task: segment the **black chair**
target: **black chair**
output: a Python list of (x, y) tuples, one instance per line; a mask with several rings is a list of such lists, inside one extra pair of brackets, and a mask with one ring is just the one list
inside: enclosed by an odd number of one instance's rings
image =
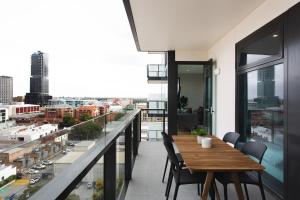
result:
[[(266, 200), (262, 182), (261, 173), (259, 172), (241, 172), (243, 173), (239, 173), (239, 177), (241, 185), (242, 184), (244, 184), (244, 187), (247, 199), (249, 200), (249, 197), (247, 188), (247, 184), (258, 185), (260, 189), (261, 195), (263, 200)], [(247, 143), (242, 146), (241, 150), (244, 154), (249, 155), (253, 157), (258, 160), (261, 165), (261, 163), (264, 155), (268, 147), (264, 144), (259, 142), (249, 142), (251, 143)], [(223, 185), (224, 189), (224, 196), (225, 200), (229, 199), (228, 198), (227, 189), (227, 185), (231, 183), (233, 183), (229, 174), (227, 173), (217, 173), (216, 175), (216, 179)]]
[(231, 143), (234, 147), (235, 148), (236, 148), (240, 135), (239, 133), (233, 132), (229, 132), (225, 134), (223, 138), (223, 141), (227, 143)]
[[(164, 132), (160, 133), (162, 134), (163, 140), (165, 142), (171, 142), (172, 144), (172, 140), (171, 136), (170, 136)], [(167, 156), (165, 164), (164, 171), (163, 175), (162, 182), (164, 182), (166, 172), (168, 164), (169, 158), (168, 160), (168, 156)], [(176, 153), (177, 158), (179, 161), (182, 166), (184, 163), (184, 162), (180, 153)]]
[(199, 186), (200, 184), (204, 184), (206, 176), (206, 173), (197, 173), (191, 174), (189, 170), (182, 167), (175, 153), (172, 143), (169, 141), (163, 143), (168, 153), (168, 156), (171, 162), (170, 174), (169, 176), (167, 185), (166, 190), (166, 199), (168, 199), (170, 191), (172, 184), (173, 176), (176, 184), (173, 200), (176, 200), (178, 192), (179, 187), (180, 185), (191, 184), (198, 184), (198, 195), (199, 193)]

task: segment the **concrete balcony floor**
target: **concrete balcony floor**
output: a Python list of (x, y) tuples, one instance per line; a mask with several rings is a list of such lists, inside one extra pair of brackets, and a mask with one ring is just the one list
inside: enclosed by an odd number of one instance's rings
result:
[[(139, 148), (139, 154), (136, 159), (133, 171), (132, 179), (129, 184), (125, 200), (162, 200), (166, 198), (164, 196), (166, 184), (161, 182), (166, 157), (166, 153), (164, 148), (162, 142), (141, 142)], [(196, 185), (183, 185), (179, 187), (177, 200), (199, 200), (200, 198), (197, 194), (197, 190)], [(255, 200), (261, 199), (259, 188), (256, 186), (248, 185), (249, 198)], [(234, 200), (237, 199), (236, 193), (233, 185), (231, 183), (228, 187), (228, 196), (230, 200)], [(223, 194), (223, 186), (217, 183), (219, 192), (221, 196), (221, 199), (224, 199)], [(266, 191), (266, 200), (278, 200)], [(175, 185), (173, 183), (170, 193), (169, 199), (173, 199)]]

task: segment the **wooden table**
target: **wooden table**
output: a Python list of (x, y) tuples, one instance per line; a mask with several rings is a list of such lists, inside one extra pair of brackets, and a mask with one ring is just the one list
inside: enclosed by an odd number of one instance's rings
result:
[(204, 186), (202, 197), (203, 200), (207, 199), (209, 190), (212, 182), (214, 181), (214, 172), (226, 172), (230, 173), (235, 186), (236, 191), (240, 200), (243, 200), (244, 198), (240, 182), (239, 181), (238, 173), (244, 171), (257, 171), (262, 172), (264, 169), (264, 167), (239, 151), (240, 150), (235, 149), (221, 140), (214, 136), (210, 136), (212, 139), (212, 148), (208, 149), (201, 148), (201, 144), (198, 144), (195, 136), (187, 135), (174, 135), (173, 138), (178, 150), (181, 154), (184, 161), (191, 173), (196, 172), (207, 172), (206, 180)]

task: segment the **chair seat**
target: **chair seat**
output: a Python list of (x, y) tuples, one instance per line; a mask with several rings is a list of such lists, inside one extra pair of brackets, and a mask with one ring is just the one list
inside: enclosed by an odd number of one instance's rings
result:
[[(257, 176), (256, 172), (241, 172), (240, 174), (239, 172), (239, 177), (240, 183), (253, 184), (258, 184), (258, 180), (252, 177), (256, 177)], [(233, 182), (229, 173), (225, 173), (221, 172), (215, 174), (215, 177), (220, 183), (225, 184), (233, 183)]]
[[(179, 185), (186, 184), (187, 184), (204, 183), (206, 178), (206, 173), (199, 173), (191, 174), (189, 170), (187, 169), (182, 169), (181, 168), (180, 173)], [(174, 170), (173, 172), (173, 175), (175, 179), (176, 184), (178, 180), (177, 174)]]

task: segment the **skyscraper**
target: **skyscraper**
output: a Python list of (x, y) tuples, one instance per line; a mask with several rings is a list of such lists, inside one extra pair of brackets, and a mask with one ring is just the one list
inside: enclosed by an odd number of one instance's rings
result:
[(52, 98), (48, 93), (49, 93), (49, 89), (48, 68), (48, 55), (40, 51), (36, 52), (31, 55), (31, 67), (30, 88), (30, 93), (27, 93), (25, 97), (25, 102), (31, 104), (37, 104), (41, 106), (47, 105), (48, 104), (48, 100)]
[(9, 103), (13, 101), (13, 78), (8, 76), (0, 76), (0, 103)]

